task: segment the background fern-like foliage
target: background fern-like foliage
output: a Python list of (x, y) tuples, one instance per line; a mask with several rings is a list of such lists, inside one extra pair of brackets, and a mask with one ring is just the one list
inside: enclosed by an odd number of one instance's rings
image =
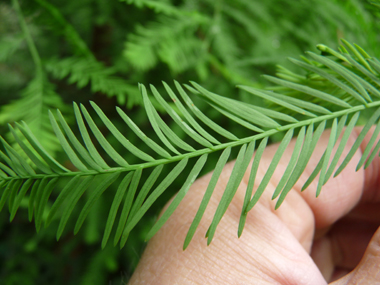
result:
[[(156, 142), (160, 139), (151, 127), (144, 109), (138, 83), (153, 84), (168, 103), (168, 88), (161, 84), (161, 80), (168, 82), (170, 87), (179, 96), (172, 79), (186, 84), (190, 79), (200, 84), (185, 90), (199, 109), (224, 129), (233, 132), (236, 137), (244, 138), (257, 133), (252, 131), (252, 123), (225, 116), (223, 106), (217, 105), (215, 109), (208, 105), (212, 97), (207, 91), (278, 112), (301, 121), (300, 113), (262, 98), (269, 91), (285, 94), (295, 99), (303, 99), (308, 95), (278, 81), (265, 81), (260, 75), (277, 73), (278, 78), (329, 94), (354, 107), (369, 103), (358, 100), (368, 92), (375, 103), (377, 93), (370, 86), (379, 86), (375, 79), (379, 72), (376, 60), (367, 67), (358, 55), (345, 43), (343, 53), (352, 56), (353, 62), (347, 56), (342, 60), (321, 46), (324, 56), (371, 84), (362, 90), (349, 82), (346, 75), (321, 63), (315, 44), (322, 43), (337, 51), (341, 37), (361, 47), (372, 57), (379, 57), (379, 25), (376, 10), (366, 1), (281, 1), (209, 1), (97, 0), (75, 1), (8, 1), (0, 2), (0, 134), (29, 164), (34, 165), (23, 152), (8, 128), (8, 122), (17, 131), (14, 121), (25, 121), (45, 149), (68, 171), (77, 171), (81, 166), (65, 154), (50, 122), (48, 108), (63, 127), (54, 109), (59, 109), (76, 136), (80, 137), (72, 102), (82, 103), (115, 151), (132, 166), (142, 161), (122, 146), (90, 105), (89, 100), (95, 102), (119, 130), (125, 129), (125, 123), (114, 109), (117, 104), (145, 134)], [(0, 263), (4, 265), (0, 270), (0, 279), (7, 284), (103, 284), (107, 282), (117, 284), (127, 280), (136, 265), (144, 247), (144, 240), (154, 223), (161, 208), (184, 184), (176, 181), (155, 201), (129, 235), (123, 251), (113, 247), (112, 240), (100, 251), (108, 216), (120, 183), (114, 183), (90, 209), (79, 233), (74, 237), (73, 230), (90, 194), (86, 192), (73, 210), (65, 228), (61, 229), (59, 242), (55, 240), (61, 222), (58, 217), (52, 217), (50, 226), (45, 228), (42, 224), (67, 181), (63, 179), (58, 181), (46, 205), (38, 214), (35, 225), (30, 222), (30, 195), (19, 200), (20, 206), (11, 224), (5, 210), (0, 214)], [(148, 91), (145, 98), (181, 139), (187, 138), (188, 134), (170, 119), (170, 115), (154, 93)], [(335, 112), (349, 109), (338, 104), (334, 106), (322, 99), (310, 96), (310, 102)], [(341, 116), (327, 122), (338, 132), (344, 123), (349, 124), (356, 113), (351, 111), (346, 118)], [(200, 175), (213, 170), (221, 154), (210, 152)], [(141, 144), (137, 135), (128, 135), (129, 141), (154, 158), (156, 154), (147, 146)], [(106, 163), (115, 166), (114, 162), (100, 146), (96, 146)], [(285, 132), (278, 132), (270, 137), (270, 141), (283, 140)], [(314, 51), (304, 61), (298, 57), (306, 50)], [(239, 148), (231, 148), (230, 159), (238, 157)], [(347, 87), (338, 87), (332, 78), (320, 75), (327, 73)], [(373, 112), (367, 112), (358, 119), (367, 122)], [(181, 113), (175, 102), (167, 104), (170, 108)], [(144, 170), (140, 179), (144, 181), (151, 175)], [(164, 167), (161, 174), (165, 178), (171, 172)], [(229, 141), (221, 135), (215, 135), (218, 140)], [(189, 147), (201, 148), (194, 141)], [(181, 174), (179, 181), (186, 179), (187, 175)], [(4, 207), (12, 209), (12, 201)], [(349, 86), (356, 92), (346, 92)], [(355, 63), (364, 67), (364, 73)], [(247, 145), (247, 152), (254, 149)], [(247, 86), (235, 89), (235, 85)], [(202, 95), (193, 96), (191, 91)], [(196, 162), (190, 160), (190, 167)]]

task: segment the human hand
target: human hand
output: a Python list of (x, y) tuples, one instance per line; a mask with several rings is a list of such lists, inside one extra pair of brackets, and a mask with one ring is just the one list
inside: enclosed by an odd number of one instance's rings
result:
[[(242, 235), (238, 240), (237, 233), (240, 214), (248, 181), (249, 167), (230, 206), (218, 226), (212, 243), (208, 246), (203, 238), (211, 222), (232, 170), (234, 162), (227, 164), (222, 173), (206, 211), (192, 241), (186, 250), (182, 251), (182, 244), (212, 175), (206, 175), (195, 182), (175, 212), (161, 229), (150, 241), (129, 284), (319, 284), (326, 284), (335, 280), (332, 284), (380, 284), (380, 172), (380, 159), (376, 158), (366, 170), (354, 171), (361, 156), (359, 150), (341, 174), (327, 182), (318, 198), (315, 197), (317, 179), (302, 193), (300, 189), (318, 162), (330, 138), (327, 130), (321, 137), (306, 169), (279, 209), (274, 210), (276, 200), (271, 200), (272, 194), (290, 158), (294, 145), (294, 140), (290, 143), (280, 162), (272, 179), (259, 201), (248, 214), (244, 230)], [(260, 181), (269, 165), (278, 145), (272, 145), (267, 147), (262, 157), (257, 175), (256, 181)], [(360, 130), (355, 128), (342, 156), (347, 154)], [(368, 134), (361, 146), (362, 151), (370, 138)]]

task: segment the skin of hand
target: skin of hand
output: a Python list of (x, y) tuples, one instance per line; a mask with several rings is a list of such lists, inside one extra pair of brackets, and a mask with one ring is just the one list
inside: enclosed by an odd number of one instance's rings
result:
[[(204, 236), (211, 222), (219, 201), (222, 196), (235, 162), (228, 163), (224, 168), (202, 220), (188, 248), (183, 252), (182, 246), (189, 227), (199, 206), (211, 176), (208, 174), (194, 182), (187, 195), (167, 222), (150, 241), (131, 279), (129, 284), (300, 284), (353, 284), (380, 284), (380, 160), (378, 156), (366, 170), (362, 168), (355, 173), (356, 166), (371, 136), (367, 135), (361, 146), (343, 172), (325, 184), (319, 197), (315, 198), (318, 176), (305, 191), (301, 192), (301, 188), (318, 162), (329, 140), (329, 130), (323, 133), (311, 158), (304, 172), (279, 209), (274, 210), (276, 199), (271, 201), (271, 196), (285, 169), (292, 153), (295, 141), (290, 143), (274, 174), (272, 179), (258, 202), (249, 213), (241, 238), (237, 237), (238, 224), (250, 171), (249, 166), (235, 196), (217, 229), (212, 243), (208, 246)], [(274, 144), (267, 147), (262, 157), (256, 179), (254, 191), (265, 173), (278, 146)], [(357, 128), (353, 132), (341, 157), (345, 157), (359, 133), (361, 129)]]

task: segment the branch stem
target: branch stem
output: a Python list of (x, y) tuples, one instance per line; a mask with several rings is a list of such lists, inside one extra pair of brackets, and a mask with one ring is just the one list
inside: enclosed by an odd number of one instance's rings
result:
[(366, 105), (360, 105), (352, 107), (352, 108), (339, 111), (326, 115), (282, 126), (275, 129), (272, 129), (259, 134), (240, 139), (240, 140), (217, 145), (210, 148), (203, 148), (190, 153), (182, 154), (174, 156), (169, 159), (160, 159), (150, 162), (143, 163), (141, 164), (129, 165), (125, 167), (114, 167), (101, 171), (89, 170), (91, 171), (76, 172), (56, 173), (48, 175), (44, 174), (38, 174), (31, 176), (27, 176), (11, 177), (0, 179), (0, 181), (9, 181), (17, 179), (27, 179), (31, 178), (36, 179), (62, 177), (67, 177), (79, 175), (84, 176), (95, 175), (109, 173), (134, 171), (138, 169), (143, 169), (171, 163), (188, 158), (198, 157), (202, 155), (211, 153), (231, 147), (235, 147), (241, 145), (273, 135), (277, 133), (306, 126), (326, 120), (337, 118), (344, 115), (353, 113), (367, 109), (380, 106), (380, 100)]

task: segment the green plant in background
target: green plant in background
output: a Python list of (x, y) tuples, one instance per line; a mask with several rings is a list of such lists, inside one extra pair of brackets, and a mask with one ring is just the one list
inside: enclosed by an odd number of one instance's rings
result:
[[(184, 242), (184, 249), (189, 244), (206, 207), (222, 168), (229, 159), (238, 159), (206, 236), (211, 243), (218, 224), (230, 203), (254, 152), (256, 153), (241, 214), (238, 235), (242, 235), (246, 214), (260, 198), (291, 138), (297, 138), (293, 155), (273, 195), (279, 207), (303, 171), (323, 130), (332, 127), (329, 143), (317, 166), (305, 184), (304, 189), (319, 175), (317, 193), (332, 175), (338, 175), (351, 158), (371, 126), (377, 122), (380, 114), (379, 90), (378, 29), (377, 11), (364, 1), (288, 1), (180, 1), (68, 1), (64, 2), (38, 0), (19, 3), (15, 0), (0, 4), (0, 31), (5, 35), (0, 40), (0, 69), (4, 75), (0, 82), (0, 117), (3, 147), (0, 153), (0, 208), (8, 207), (12, 223), (8, 224), (3, 213), (0, 227), (2, 234), (0, 257), (8, 263), (0, 272), (1, 278), (10, 284), (55, 282), (65, 274), (62, 284), (92, 284), (125, 281), (138, 260), (144, 240), (154, 235), (175, 210), (195, 179), (206, 172), (215, 169), (208, 188)], [(280, 146), (263, 179), (253, 194), (253, 185), (260, 157), (269, 141), (280, 141)], [(380, 129), (379, 123), (358, 167), (367, 167), (378, 153), (380, 144), (376, 139)], [(341, 164), (337, 164), (349, 135), (358, 121), (365, 125), (356, 142)], [(319, 53), (309, 52), (300, 59), (291, 59), (292, 67), (283, 61), (288, 56), (294, 57), (318, 43)], [(273, 86), (266, 87), (259, 74), (274, 72), (273, 63), (281, 63), (277, 70), (277, 76), (264, 76)], [(155, 221), (158, 212), (175, 192), (175, 198), (161, 217)], [(342, 138), (336, 154), (332, 157), (332, 149), (341, 134)], [(37, 236), (25, 221), (34, 219)], [(327, 46), (334, 47), (341, 36), (345, 38), (337, 51)], [(144, 83), (152, 83), (149, 93)], [(125, 248), (121, 251), (115, 248), (116, 243)], [(71, 237), (72, 228), (78, 237)], [(60, 241), (53, 243), (54, 234)], [(30, 266), (29, 257), (36, 261)], [(57, 262), (54, 252), (61, 257)]]

